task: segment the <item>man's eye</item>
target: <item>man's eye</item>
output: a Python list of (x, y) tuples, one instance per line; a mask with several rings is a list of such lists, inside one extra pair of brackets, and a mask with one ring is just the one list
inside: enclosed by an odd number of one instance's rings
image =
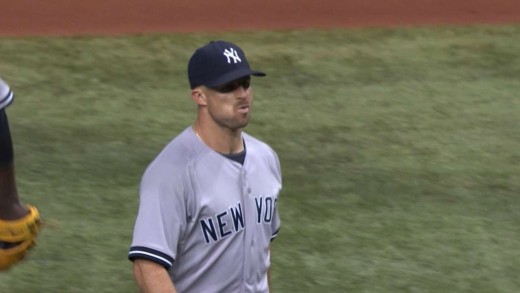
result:
[(244, 86), (244, 89), (248, 89), (250, 86), (250, 79), (246, 79), (242, 82), (241, 86), (242, 85), (243, 88)]
[(220, 88), (220, 92), (226, 93), (231, 92), (238, 88), (239, 85), (236, 83), (230, 83), (225, 85)]
[(233, 91), (240, 87), (244, 87), (242, 88), (247, 89), (250, 87), (250, 77), (239, 80), (236, 80), (224, 85), (213, 88), (214, 90), (219, 92), (222, 93), (228, 93)]

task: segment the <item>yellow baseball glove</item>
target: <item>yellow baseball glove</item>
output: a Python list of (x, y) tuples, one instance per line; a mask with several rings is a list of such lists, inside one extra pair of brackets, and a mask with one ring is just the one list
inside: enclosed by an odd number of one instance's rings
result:
[(0, 220), (0, 271), (9, 269), (12, 266), (24, 258), (27, 253), (36, 243), (37, 236), (41, 228), (42, 224), (38, 210), (33, 206), (28, 206), (29, 214), (21, 219), (9, 221)]

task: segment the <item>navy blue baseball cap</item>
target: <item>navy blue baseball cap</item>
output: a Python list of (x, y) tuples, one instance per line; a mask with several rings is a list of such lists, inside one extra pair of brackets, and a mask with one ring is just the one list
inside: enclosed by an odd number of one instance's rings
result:
[(249, 75), (260, 76), (265, 76), (266, 74), (259, 71), (251, 70), (243, 50), (233, 43), (219, 40), (220, 41), (212, 41), (196, 50), (190, 59), (188, 65), (188, 76), (190, 85), (192, 89), (202, 85), (209, 87), (215, 87)]

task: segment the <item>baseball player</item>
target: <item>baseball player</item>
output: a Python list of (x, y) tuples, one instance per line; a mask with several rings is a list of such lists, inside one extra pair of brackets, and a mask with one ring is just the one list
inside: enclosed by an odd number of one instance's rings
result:
[(15, 179), (13, 147), (5, 108), (13, 101), (14, 95), (7, 83), (0, 79), (0, 271), (6, 270), (24, 258), (28, 251), (34, 246), (36, 237), (41, 227), (41, 223), (40, 216), (37, 209), (33, 206), (25, 206), (21, 204), (18, 196)]
[(251, 70), (242, 49), (234, 44), (224, 41), (212, 41), (195, 51), (188, 63), (188, 76), (191, 88), (191, 97), (197, 106), (197, 116), (194, 123), (172, 140), (150, 164), (143, 175), (140, 187), (140, 201), (129, 258), (134, 264), (134, 276), (142, 292), (233, 292), (269, 292), (270, 243), (277, 235), (280, 223), (277, 207), (278, 196), (282, 186), (280, 165), (276, 153), (266, 144), (242, 131), (250, 120), (253, 103), (253, 93), (250, 76), (266, 76), (261, 72)]

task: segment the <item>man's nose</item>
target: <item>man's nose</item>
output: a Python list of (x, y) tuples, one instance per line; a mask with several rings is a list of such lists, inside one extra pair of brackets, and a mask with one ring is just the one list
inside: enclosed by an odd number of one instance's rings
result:
[(245, 99), (247, 97), (247, 93), (249, 89), (248, 87), (247, 89), (242, 85), (240, 85), (236, 90), (238, 97), (239, 98)]

